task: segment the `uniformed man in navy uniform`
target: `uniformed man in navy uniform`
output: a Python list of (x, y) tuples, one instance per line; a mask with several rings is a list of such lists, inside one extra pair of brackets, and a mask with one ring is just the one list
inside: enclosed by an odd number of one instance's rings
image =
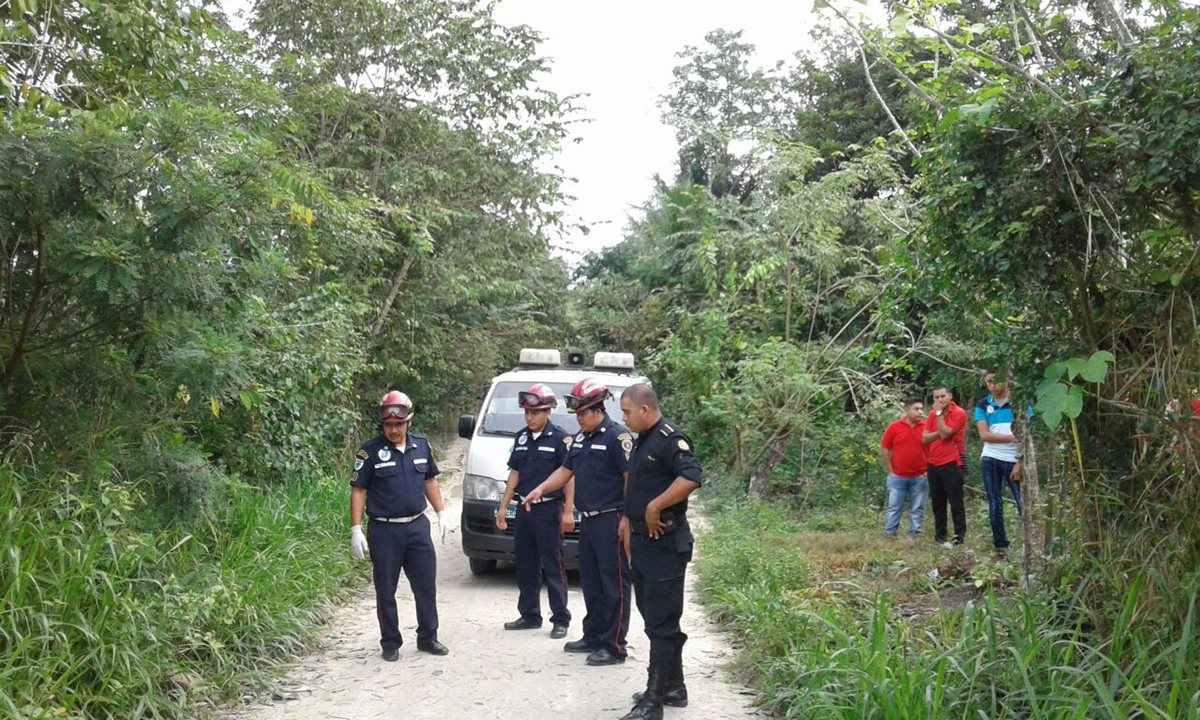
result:
[[(536, 629), (542, 626), (540, 595), (542, 584), (546, 585), (551, 615), (551, 637), (558, 639), (566, 636), (571, 617), (567, 604), (567, 587), (563, 553), (563, 532), (573, 530), (574, 522), (570, 507), (573, 501), (561, 490), (547, 493), (528, 506), (518, 505), (514, 528), (516, 573), (519, 591), (518, 606), (520, 617), (503, 625), (506, 630)], [(573, 439), (571, 434), (549, 421), (552, 409), (558, 405), (554, 391), (547, 385), (539, 383), (517, 394), (519, 406), (523, 408), (527, 427), (516, 435), (508, 463), (510, 471), (495, 523), (500, 531), (507, 530), (506, 510), (515, 495), (521, 500), (562, 465)], [(566, 492), (573, 492), (573, 485), (568, 485)]]
[(680, 708), (688, 704), (682, 666), (682, 648), (688, 637), (679, 627), (684, 603), (685, 572), (692, 555), (693, 539), (686, 515), (689, 495), (703, 483), (691, 442), (677, 426), (662, 417), (655, 392), (648, 385), (638, 384), (625, 389), (620, 400), (623, 419), (630, 430), (639, 434), (630, 460), (625, 499), (626, 516), (620, 530), (632, 552), (631, 569), (636, 600), (650, 644), (647, 690), (634, 696), (635, 706), (621, 720), (662, 720), (664, 704)]
[(619, 524), (623, 515), (625, 478), (629, 454), (632, 450), (632, 434), (608, 416), (603, 402), (613, 396), (605, 385), (593, 378), (587, 378), (575, 384), (566, 398), (568, 410), (576, 414), (581, 430), (576, 435), (562, 467), (525, 497), (524, 504), (529, 507), (545, 494), (574, 483), (574, 499), (582, 517), (578, 549), (580, 580), (584, 596), (586, 613), (583, 622), (583, 638), (565, 643), (564, 650), (573, 653), (587, 653), (586, 663), (590, 665), (607, 665), (625, 662), (630, 603), (630, 581), (627, 551), (621, 543)]
[[(436, 606), (436, 555), (430, 535), (430, 523), (425, 514), (427, 500), (437, 514), (441, 538), (445, 539), (444, 505), (436, 478), (439, 472), (426, 437), (408, 433), (413, 414), (411, 400), (403, 393), (391, 390), (381, 400), (378, 410), (381, 434), (360, 447), (355, 459), (350, 504), (352, 554), (360, 560), (369, 549), (372, 565), (383, 660), (396, 661), (402, 641), (395, 596), (401, 570), (407, 575), (415, 601), (417, 617), (417, 649), (436, 655), (446, 655), (449, 651), (438, 639), (438, 618)], [(361, 526), (364, 510), (369, 519), (370, 544)]]

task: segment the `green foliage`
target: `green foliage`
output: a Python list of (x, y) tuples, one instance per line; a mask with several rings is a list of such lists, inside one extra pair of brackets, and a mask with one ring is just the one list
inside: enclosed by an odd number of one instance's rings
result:
[(96, 470), (73, 474), (32, 465), (5, 465), (0, 486), (0, 530), (8, 544), (0, 574), (7, 611), (0, 620), (0, 641), (6, 661), (0, 676), (0, 712), (10, 717), (143, 718), (185, 716), (197, 700), (222, 698), (239, 691), (247, 673), (298, 651), (314, 635), (322, 606), (338, 595), (351, 568), (344, 558), (342, 524), (331, 520), (344, 513), (345, 497), (341, 484), (313, 476), (264, 493), (239, 484), (223, 487), (205, 522), (162, 530), (147, 499), (159, 494), (162, 475), (122, 476), (110, 472), (114, 447), (102, 447)]
[[(903, 612), (891, 592), (871, 593), (845, 578), (818, 584), (809, 566), (809, 544), (822, 542), (816, 535), (796, 536), (798, 526), (768, 506), (727, 507), (719, 511), (700, 554), (701, 597), (742, 643), (758, 680), (764, 705), (784, 717), (829, 718), (990, 717), (1191, 717), (1199, 712), (1200, 683), (1190, 669), (1197, 644), (1194, 628), (1199, 589), (1196, 573), (1170, 579), (1142, 572), (1113, 599), (1111, 627), (1097, 628), (1081, 596), (1058, 590), (1039, 595), (987, 596), (940, 610), (943, 600), (926, 599), (932, 614)], [(1095, 578), (1083, 578), (1085, 588)]]
[[(1115, 361), (1115, 357), (1107, 351), (1098, 351), (1087, 358), (1072, 357), (1063, 362), (1055, 363), (1047, 367), (1043, 381), (1037, 388), (1037, 404), (1035, 409), (1041, 414), (1046, 425), (1052, 430), (1056, 429), (1064, 415), (1073, 421), (1078, 418), (1083, 408), (1083, 391), (1080, 386), (1069, 383), (1077, 378), (1096, 384), (1102, 383), (1108, 372), (1109, 364)], [(1061, 382), (1064, 372), (1068, 383)]]

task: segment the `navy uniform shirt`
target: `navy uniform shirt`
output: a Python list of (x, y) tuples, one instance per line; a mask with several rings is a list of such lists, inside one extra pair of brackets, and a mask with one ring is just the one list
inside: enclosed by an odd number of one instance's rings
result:
[(563, 466), (575, 474), (575, 506), (581, 511), (593, 511), (624, 507), (624, 474), (627, 470), (629, 455), (632, 450), (632, 435), (625, 427), (607, 416), (595, 432), (588, 434), (581, 431), (575, 435)]
[[(527, 426), (516, 435), (507, 465), (510, 469), (518, 472), (517, 494), (523, 497), (534, 489), (550, 476), (554, 470), (561, 466), (566, 457), (573, 440), (572, 436), (559, 427), (548, 422), (538, 437), (534, 438), (533, 433)], [(563, 497), (563, 489), (544, 495), (554, 498)]]
[(383, 436), (378, 436), (361, 446), (356, 456), (351, 486), (367, 490), (366, 511), (367, 517), (397, 518), (413, 516), (424, 512), (426, 507), (425, 482), (441, 473), (433, 458), (429, 444), (425, 437), (409, 433), (402, 452)]
[[(678, 476), (702, 485), (701, 470), (695, 456), (692, 444), (685, 434), (663, 417), (656, 424), (638, 437), (629, 465), (629, 481), (625, 501), (626, 514), (633, 520), (644, 521), (646, 509), (650, 501), (667, 490)], [(672, 507), (663, 509), (664, 514), (672, 512), (679, 514), (687, 511), (687, 499)]]

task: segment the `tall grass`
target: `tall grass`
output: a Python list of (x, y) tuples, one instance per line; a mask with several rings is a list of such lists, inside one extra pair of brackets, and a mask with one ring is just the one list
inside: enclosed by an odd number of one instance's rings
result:
[[(850, 586), (814, 587), (811, 574), (793, 570), (804, 562), (802, 549), (778, 540), (793, 527), (778, 512), (751, 507), (723, 510), (703, 543), (700, 570), (706, 600), (745, 645), (766, 706), (786, 717), (856, 719), (955, 718), (1200, 718), (1200, 640), (1196, 632), (1196, 608), (1200, 585), (1195, 576), (1168, 579), (1146, 572), (1131, 581), (1104, 630), (1093, 626), (1094, 612), (1080, 603), (1090, 579), (1077, 583), (1072, 590), (1032, 595), (986, 596), (918, 621), (897, 614), (887, 591), (867, 594)], [(1148, 592), (1180, 594), (1181, 614), (1146, 615), (1139, 600)], [(771, 526), (757, 538), (745, 529), (764, 522)], [(762, 567), (791, 568), (783, 572), (759, 572)], [(740, 562), (748, 562), (746, 573), (733, 571)]]
[(232, 482), (213, 511), (191, 522), (161, 527), (161, 516), (145, 501), (155, 493), (110, 473), (80, 475), (4, 465), (0, 475), (0, 716), (22, 718), (153, 718), (191, 715), (199, 701), (231, 695), (252, 679), (263, 664), (298, 651), (309, 640), (329, 600), (339, 594), (352, 570), (343, 551), (346, 493), (342, 484), (316, 478), (263, 491)]

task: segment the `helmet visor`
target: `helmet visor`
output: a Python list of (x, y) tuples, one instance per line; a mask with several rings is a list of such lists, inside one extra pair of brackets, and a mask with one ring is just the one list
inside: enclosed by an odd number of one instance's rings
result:
[(379, 407), (379, 418), (382, 423), (402, 423), (408, 420), (411, 416), (411, 410), (407, 407), (403, 405), (388, 405)]
[[(566, 406), (569, 412), (575, 413), (588, 403), (589, 399), (568, 394), (565, 397)], [(596, 398), (590, 398), (594, 402)]]
[(552, 399), (543, 397), (534, 392), (526, 391), (518, 391), (518, 403), (520, 407), (528, 409), (541, 409), (555, 406), (556, 402)]

